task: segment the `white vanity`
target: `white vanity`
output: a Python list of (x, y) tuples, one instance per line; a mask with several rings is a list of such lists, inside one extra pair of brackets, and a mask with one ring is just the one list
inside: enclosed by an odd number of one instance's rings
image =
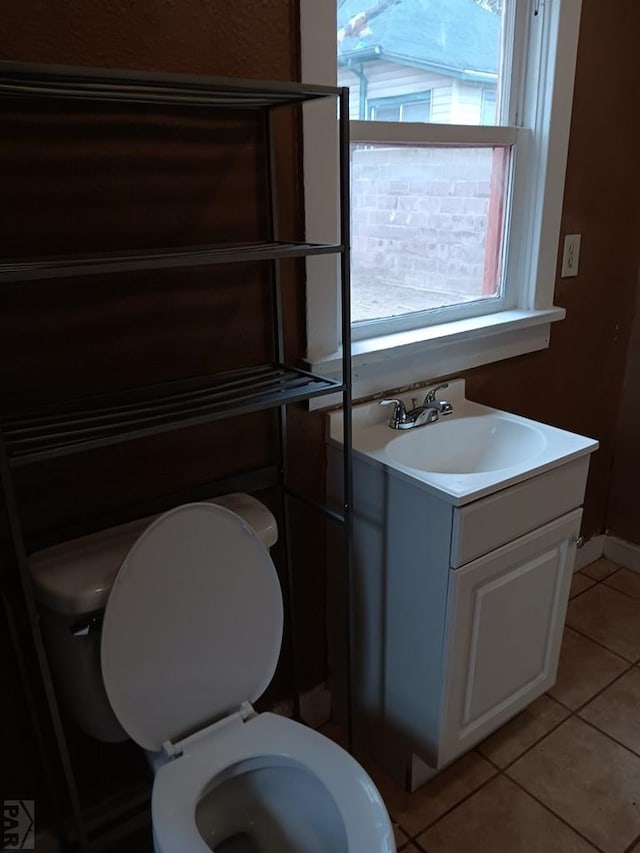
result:
[[(596, 441), (465, 400), (463, 379), (454, 381), (440, 395), (453, 405), (452, 415), (407, 431), (389, 428), (389, 411), (372, 402), (354, 408), (354, 619), (356, 743), (373, 753), (393, 774), (415, 787), (489, 734), (554, 684), (579, 529), (590, 454), (598, 447)], [(331, 500), (341, 500), (333, 485), (340, 479), (342, 413), (329, 414), (328, 441), (328, 486)]]

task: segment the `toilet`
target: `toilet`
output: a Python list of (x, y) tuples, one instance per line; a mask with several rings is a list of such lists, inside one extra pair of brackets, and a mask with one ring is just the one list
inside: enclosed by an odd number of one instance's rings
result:
[[(277, 714), (255, 712), (252, 706), (270, 684), (279, 657), (283, 625), (282, 596), (276, 571), (264, 543), (251, 525), (227, 506), (205, 502), (182, 505), (150, 521), (130, 544), (131, 530), (97, 534), (34, 556), (33, 565), (36, 592), (50, 622), (65, 624), (67, 642), (99, 636), (100, 661), (94, 660), (105, 696), (121, 730), (147, 751), (155, 771), (152, 798), (153, 847), (159, 853), (391, 853), (395, 848), (391, 825), (381, 797), (368, 775), (348, 753), (315, 731)], [(54, 597), (56, 567), (69, 588), (64, 554), (69, 552), (77, 574), (81, 558), (94, 570), (97, 563), (104, 579), (113, 568), (109, 557), (118, 559), (100, 626), (99, 610), (71, 614), (51, 611), (65, 596)], [(65, 665), (55, 657), (64, 650), (61, 631), (49, 652), (55, 674)], [(74, 673), (67, 674), (66, 701), (83, 698), (69, 689)], [(239, 495), (256, 510), (273, 516), (254, 499)], [(86, 678), (89, 662), (76, 675)], [(82, 607), (97, 603), (90, 595)], [(122, 554), (123, 538), (130, 547)], [(66, 611), (73, 609), (67, 596)]]

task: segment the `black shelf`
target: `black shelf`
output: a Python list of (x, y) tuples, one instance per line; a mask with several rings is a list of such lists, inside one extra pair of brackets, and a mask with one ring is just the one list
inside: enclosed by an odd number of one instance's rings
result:
[(126, 71), (6, 62), (0, 62), (0, 96), (19, 97), (37, 97), (153, 104), (261, 109), (330, 97), (339, 97), (339, 88), (274, 81), (238, 80), (205, 76)]
[(115, 393), (103, 394), (31, 410), (3, 418), (1, 424), (11, 467), (57, 458), (126, 441), (208, 423), (220, 419), (273, 407), (343, 390), (342, 383), (316, 376), (308, 372), (278, 365), (264, 365), (214, 375), (170, 382)]
[[(68, 803), (69, 837), (75, 838), (82, 853), (112, 845), (107, 827), (97, 827), (80, 794), (75, 762), (71, 755), (42, 637), (11, 469), (208, 423), (272, 408), (278, 431), (278, 456), (268, 468), (242, 473), (223, 481), (195, 484), (143, 503), (126, 504), (101, 515), (43, 531), (29, 541), (29, 550), (166, 509), (175, 505), (230, 491), (276, 490), (280, 515), (280, 546), (285, 598), (294, 716), (299, 716), (299, 661), (296, 646), (295, 573), (292, 556), (289, 501), (298, 500), (343, 526), (346, 581), (345, 626), (347, 653), (347, 712), (350, 746), (353, 636), (351, 629), (352, 528), (350, 307), (349, 298), (349, 94), (346, 88), (145, 72), (0, 62), (0, 100), (5, 111), (28, 109), (29, 113), (86, 112), (99, 121), (104, 113), (138, 114), (137, 105), (175, 117), (178, 110), (209, 111), (252, 110), (263, 127), (265, 223), (262, 242), (124, 248), (116, 251), (100, 249), (81, 254), (3, 258), (0, 262), (0, 284), (238, 263), (266, 261), (271, 297), (272, 356), (274, 363), (62, 401), (0, 415), (0, 523), (11, 532), (6, 564), (17, 585), (11, 604), (25, 624), (29, 638), (22, 649), (16, 639), (17, 656), (29, 653), (35, 673), (23, 676), (25, 696), (36, 695), (41, 705), (32, 702), (32, 723), (37, 736), (51, 801), (56, 802), (55, 773), (63, 780)], [(275, 108), (328, 98), (336, 101), (339, 108), (340, 235), (334, 243), (286, 242), (279, 239), (275, 146)], [(285, 366), (281, 259), (335, 253), (340, 264), (340, 292), (342, 339), (342, 374), (341, 382)], [(344, 410), (344, 500), (339, 513), (291, 489), (287, 404), (340, 391)], [(53, 735), (55, 752), (44, 748)], [(43, 128), (42, 147), (47, 146), (47, 127)], [(98, 813), (109, 806), (100, 802)]]
[(104, 253), (99, 255), (85, 254), (16, 259), (0, 263), (0, 283), (5, 283), (137, 271), (169, 269), (303, 257), (322, 254), (336, 254), (343, 250), (341, 244), (325, 244), (272, 241), (178, 247)]

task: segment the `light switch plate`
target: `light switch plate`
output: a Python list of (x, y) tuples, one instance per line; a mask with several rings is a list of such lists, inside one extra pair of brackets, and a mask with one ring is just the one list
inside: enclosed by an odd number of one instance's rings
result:
[(578, 276), (581, 235), (579, 234), (565, 235), (564, 244), (561, 277), (573, 277)]

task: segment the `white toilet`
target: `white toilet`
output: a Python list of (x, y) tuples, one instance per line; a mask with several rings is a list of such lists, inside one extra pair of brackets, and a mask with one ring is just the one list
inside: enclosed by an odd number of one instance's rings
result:
[[(103, 619), (101, 641), (102, 677), (111, 707), (125, 732), (154, 756), (155, 775), (152, 797), (152, 818), (155, 851), (163, 853), (393, 853), (395, 846), (387, 811), (371, 779), (350, 755), (314, 730), (272, 713), (255, 714), (251, 705), (269, 685), (279, 657), (283, 624), (282, 596), (275, 568), (263, 543), (251, 527), (235, 513), (219, 505), (196, 503), (178, 507), (152, 521), (126, 554), (111, 589)], [(36, 589), (41, 600), (48, 585), (51, 609), (51, 550), (35, 561)], [(54, 563), (64, 565), (64, 546), (56, 546)], [(80, 549), (91, 563), (91, 536)], [(107, 554), (101, 554), (103, 569), (108, 563)]]

